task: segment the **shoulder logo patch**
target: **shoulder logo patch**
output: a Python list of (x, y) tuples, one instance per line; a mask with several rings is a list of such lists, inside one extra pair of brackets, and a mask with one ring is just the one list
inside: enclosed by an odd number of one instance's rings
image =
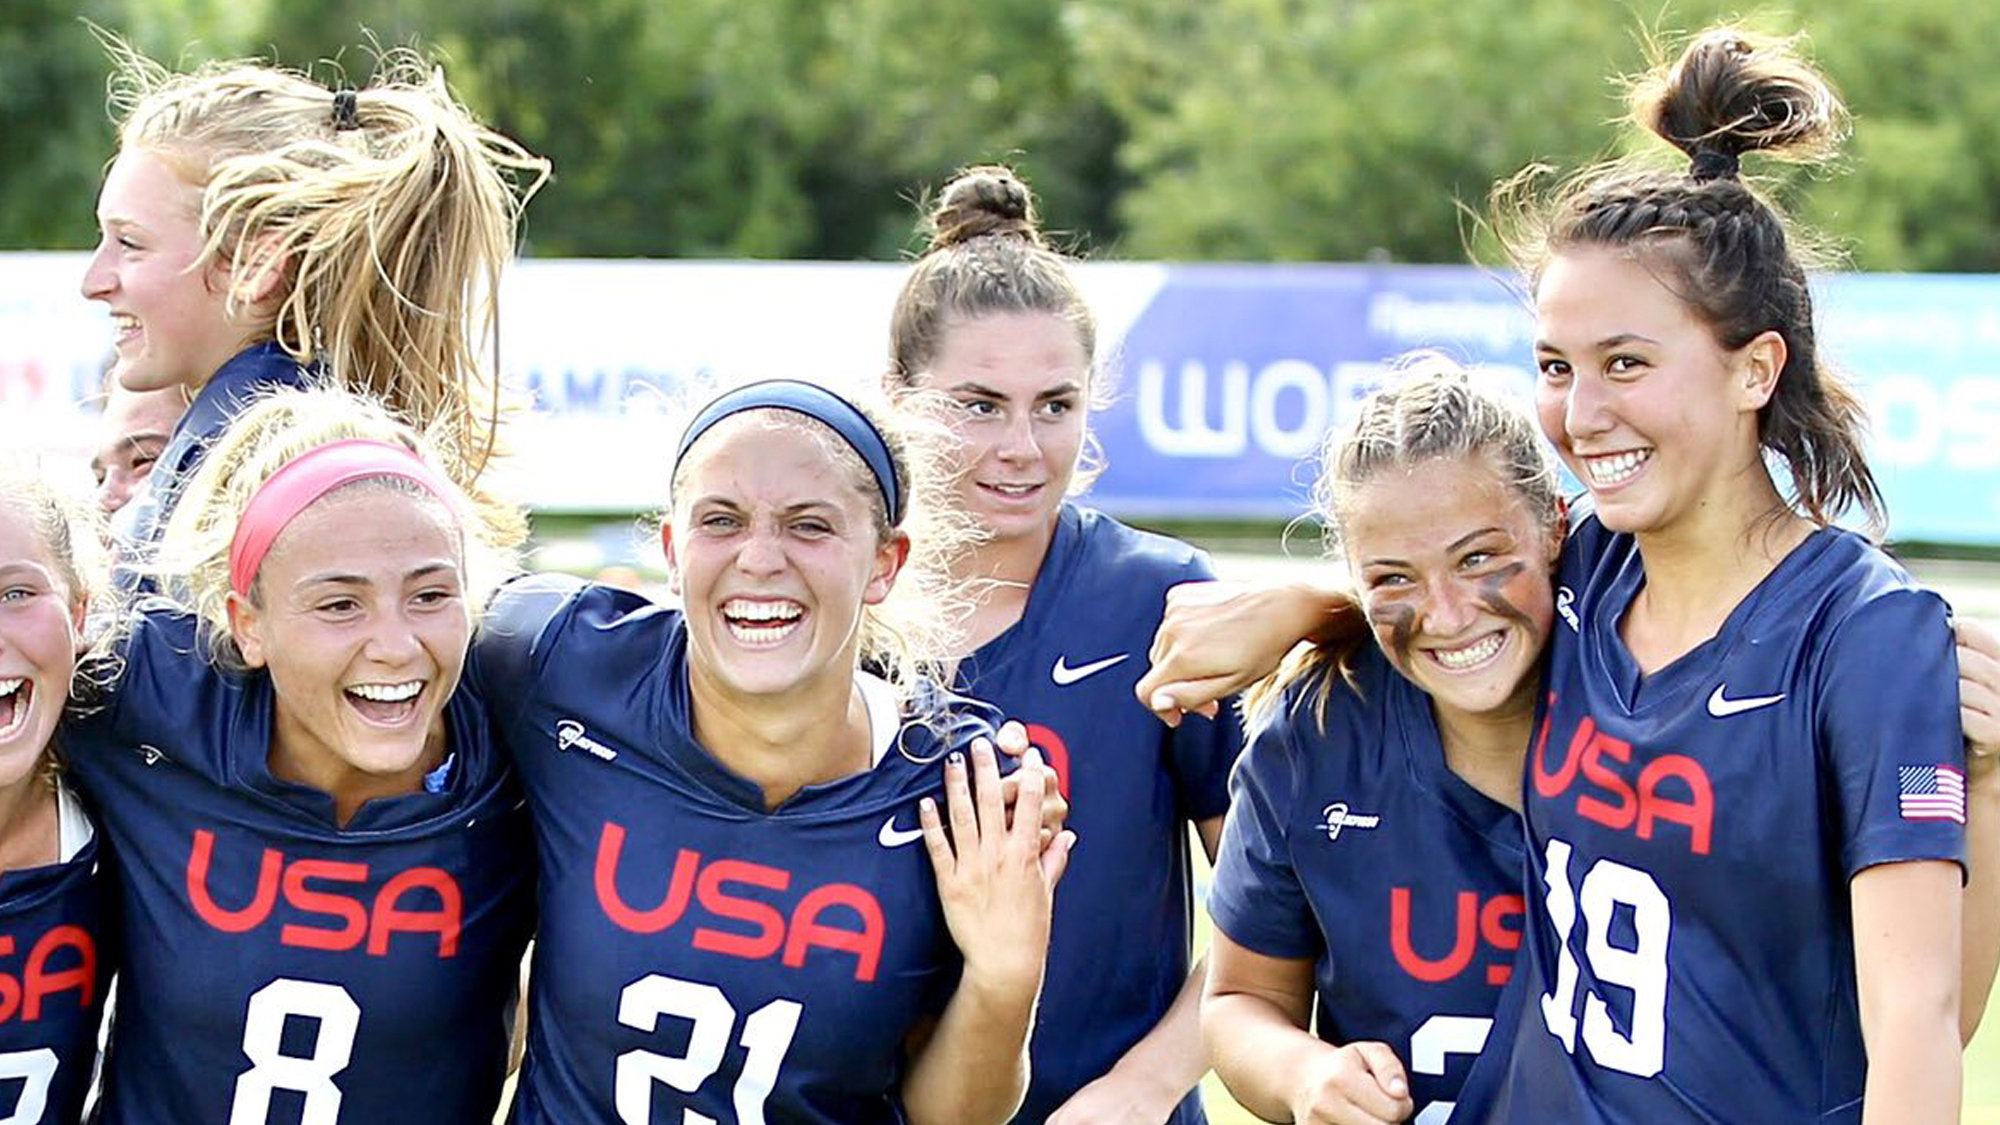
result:
[(1344, 829), (1372, 830), (1380, 826), (1380, 814), (1358, 814), (1350, 811), (1350, 807), (1345, 801), (1337, 801), (1325, 807), (1321, 827), (1325, 830), (1330, 841), (1337, 841)]
[(1726, 695), (1726, 686), (1719, 683), (1707, 701), (1707, 709), (1712, 717), (1723, 718), (1773, 705), (1785, 699), (1784, 693), (1765, 696), (1749, 696), (1738, 698), (1731, 698)]
[(1106, 658), (1075, 666), (1067, 665), (1065, 657), (1059, 656), (1051, 670), (1051, 680), (1059, 686), (1068, 686), (1129, 659), (1130, 653), (1120, 653)]
[(1575, 592), (1565, 585), (1557, 588), (1555, 604), (1557, 612), (1573, 631), (1580, 634), (1580, 619), (1574, 608)]
[(607, 747), (590, 737), (581, 723), (572, 719), (565, 719), (558, 722), (555, 732), (555, 738), (558, 751), (581, 749), (604, 761), (610, 761), (616, 758), (617, 752)]

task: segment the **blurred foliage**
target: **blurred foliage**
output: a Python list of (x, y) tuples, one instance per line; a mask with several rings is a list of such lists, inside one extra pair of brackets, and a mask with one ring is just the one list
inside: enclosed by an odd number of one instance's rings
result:
[[(530, 209), (528, 252), (569, 256), (888, 258), (911, 251), (919, 198), (967, 161), (1011, 159), (1038, 187), (1049, 224), (1095, 256), (1168, 259), (1464, 261), (1489, 184), (1535, 159), (1567, 168), (1646, 142), (1613, 123), (1623, 111), (1616, 75), (1644, 68), (1650, 41), (1672, 42), (1738, 5), (1680, 0), (1654, 10), (1603, 0), (482, 0), (7, 0), (0, 28), (0, 247), (59, 248), (89, 245), (92, 195), (112, 142), (103, 99), (104, 60), (78, 15), (120, 32), (164, 61), (248, 54), (359, 82), (377, 46), (412, 44), (431, 52), (480, 115), (555, 161), (557, 178)], [(1931, 0), (1817, 0), (1804, 21), (1816, 57), (1839, 82), (1857, 116), (1856, 135), (1839, 165), (1775, 181), (1801, 216), (1842, 242), (1865, 269), (2000, 269), (2000, 86), (1990, 66), (2000, 7)], [(1800, 17), (1749, 10), (1747, 21), (1768, 31), (1800, 30)]]

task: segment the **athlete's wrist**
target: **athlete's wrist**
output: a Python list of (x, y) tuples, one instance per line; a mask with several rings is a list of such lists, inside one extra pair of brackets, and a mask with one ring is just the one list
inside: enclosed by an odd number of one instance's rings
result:
[(998, 965), (967, 960), (952, 1002), (971, 1005), (982, 1018), (1007, 1021), (1018, 1019), (1025, 1024), (1037, 1000), (1042, 982), (1042, 967), (1039, 963)]

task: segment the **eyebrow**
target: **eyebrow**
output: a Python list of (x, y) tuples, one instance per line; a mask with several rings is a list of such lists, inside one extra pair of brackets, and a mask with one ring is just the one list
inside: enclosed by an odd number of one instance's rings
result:
[[(780, 510), (782, 514), (792, 515), (811, 510), (823, 510), (837, 513), (842, 510), (838, 502), (830, 499), (811, 499), (790, 504)], [(747, 510), (745, 506), (727, 497), (713, 494), (697, 497), (690, 505), (690, 510), (706, 504), (725, 509), (731, 512), (743, 512)]]
[[(1505, 534), (1505, 529), (1496, 525), (1481, 528), (1468, 533), (1455, 540), (1444, 548), (1444, 553), (1450, 554), (1458, 551), (1482, 537), (1494, 533)], [(1400, 558), (1386, 557), (1379, 557), (1363, 560), (1363, 566), (1410, 566), (1409, 561)]]
[[(995, 388), (973, 381), (965, 381), (948, 388), (948, 393), (962, 393), (997, 399), (1004, 401), (1008, 396)], [(1081, 386), (1074, 381), (1067, 381), (1035, 395), (1035, 401), (1044, 401), (1081, 393)]]
[(117, 448), (135, 450), (148, 443), (164, 443), (170, 439), (171, 435), (167, 430), (149, 430), (122, 436), (117, 443)]
[[(373, 580), (366, 575), (329, 571), (307, 576), (294, 585), (300, 589), (321, 584), (368, 586), (373, 585)], [(412, 569), (402, 576), (403, 582), (424, 578), (440, 572), (456, 571), (458, 567), (455, 563), (440, 561), (425, 564)]]
[[(1655, 339), (1636, 333), (1626, 332), (1611, 335), (1598, 340), (1593, 346), (1595, 350), (1603, 351), (1633, 343), (1639, 343), (1658, 346), (1659, 342)], [(1538, 339), (1534, 345), (1536, 351), (1562, 354), (1562, 350), (1550, 341)]]

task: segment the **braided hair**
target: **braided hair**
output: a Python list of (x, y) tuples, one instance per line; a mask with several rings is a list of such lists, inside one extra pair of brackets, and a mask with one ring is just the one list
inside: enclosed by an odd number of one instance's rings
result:
[(1515, 263), (1535, 285), (1550, 258), (1579, 248), (1630, 248), (1709, 326), (1724, 349), (1739, 349), (1764, 332), (1776, 332), (1786, 344), (1786, 360), (1770, 400), (1758, 412), (1760, 444), (1785, 462), (1791, 478), (1790, 503), (1808, 518), (1824, 526), (1857, 506), (1878, 534), (1887, 519), (1882, 496), (1864, 457), (1865, 416), (1859, 398), (1821, 359), (1802, 254), (1783, 214), (1740, 174), (1740, 159), (1746, 152), (1801, 164), (1834, 155), (1846, 133), (1846, 110), (1828, 81), (1795, 54), (1795, 44), (1723, 26), (1701, 34), (1673, 64), (1657, 68), (1632, 85), (1631, 116), (1688, 157), (1684, 171), (1664, 172), (1617, 163), (1583, 171), (1545, 199), (1534, 198), (1534, 167), (1495, 188), (1496, 227)]

